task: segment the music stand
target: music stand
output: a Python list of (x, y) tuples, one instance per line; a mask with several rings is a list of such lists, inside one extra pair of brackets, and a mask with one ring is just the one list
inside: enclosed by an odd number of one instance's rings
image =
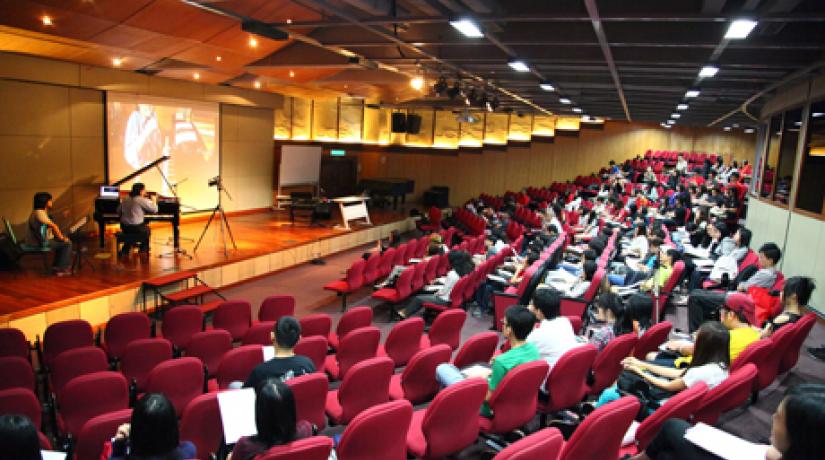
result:
[(226, 215), (222, 205), (222, 193), (226, 193), (227, 197), (232, 201), (232, 197), (223, 185), (219, 175), (209, 180), (209, 185), (217, 187), (218, 193), (218, 202), (216, 206), (213, 210), (201, 235), (192, 251), (196, 253), (200, 245), (216, 214), (220, 213), (219, 222), (224, 251), (225, 257), (228, 257), (228, 253), (224, 228), (226, 228), (226, 233), (228, 233), (234, 249), (237, 250), (237, 246)]
[(71, 269), (72, 272), (79, 272), (83, 266), (83, 260), (85, 259), (87, 263), (92, 269), (94, 271), (96, 270), (95, 266), (88, 254), (82, 246), (82, 243), (88, 239), (87, 235), (82, 235), (80, 231), (89, 221), (88, 216), (84, 216), (69, 228), (68, 237), (72, 243), (73, 255)]

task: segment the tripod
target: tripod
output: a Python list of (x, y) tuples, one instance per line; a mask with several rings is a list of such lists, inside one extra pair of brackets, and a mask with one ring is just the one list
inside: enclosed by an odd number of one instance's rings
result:
[(226, 194), (231, 201), (232, 197), (222, 184), (220, 177), (210, 180), (210, 185), (216, 186), (218, 193), (218, 203), (212, 212), (202, 233), (193, 249), (193, 253), (197, 251), (216, 214), (220, 213), (219, 221), (221, 236), (225, 257), (228, 257), (228, 250), (226, 240), (225, 228), (232, 243), (233, 248), (237, 251), (237, 246), (227, 218), (222, 206), (222, 192)]

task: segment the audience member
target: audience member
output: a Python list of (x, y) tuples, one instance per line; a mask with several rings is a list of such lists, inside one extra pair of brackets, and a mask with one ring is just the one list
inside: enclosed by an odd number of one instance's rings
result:
[(440, 305), (448, 305), (450, 302), (450, 294), (456, 282), (463, 276), (470, 274), (475, 269), (469, 254), (464, 251), (455, 250), (448, 253), (448, 260), (452, 269), (447, 274), (440, 288), (437, 289), (434, 294), (421, 294), (413, 297), (409, 300), (404, 308), (396, 313), (403, 319), (413, 315), (421, 309), (424, 303), (432, 303)]
[(550, 288), (540, 288), (535, 291), (529, 308), (539, 322), (538, 327), (529, 332), (526, 341), (535, 346), (541, 358), (547, 362), (551, 369), (565, 352), (580, 345), (569, 319), (560, 315), (561, 297), (558, 291)]
[(785, 280), (783, 288), (780, 294), (780, 300), (783, 305), (783, 309), (781, 313), (774, 318), (766, 322), (762, 331), (762, 337), (768, 337), (783, 326), (797, 322), (803, 314), (803, 308), (806, 308), (810, 299), (812, 293), (815, 288), (815, 283), (811, 277), (795, 276)]
[(112, 453), (109, 460), (180, 460), (197, 458), (195, 447), (190, 441), (179, 442), (178, 422), (175, 410), (172, 404), (164, 395), (156, 393), (149, 393), (141, 397), (134, 406), (131, 418), (131, 423), (120, 425), (112, 442)]
[(607, 292), (598, 296), (594, 304), (595, 308), (595, 313), (594, 318), (597, 323), (590, 327), (590, 333), (589, 342), (596, 346), (600, 351), (606, 347), (615, 337), (629, 331), (623, 331), (619, 319), (624, 316), (624, 309), (620, 298), (614, 293)]
[(41, 460), (40, 443), (37, 429), (27, 417), (20, 415), (9, 414), (0, 416), (0, 460)]
[(294, 353), (294, 348), (301, 336), (301, 327), (299, 321), (291, 316), (285, 316), (278, 319), (273, 329), (272, 336), (275, 353), (273, 358), (256, 366), (250, 374), (243, 386), (249, 388), (256, 388), (263, 382), (270, 379), (277, 379), (281, 381), (286, 381), (298, 376), (315, 372), (315, 366), (309, 358)]

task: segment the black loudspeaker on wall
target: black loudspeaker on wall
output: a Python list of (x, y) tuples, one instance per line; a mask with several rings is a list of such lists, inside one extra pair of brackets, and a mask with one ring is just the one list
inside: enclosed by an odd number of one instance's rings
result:
[(403, 133), (407, 132), (407, 117), (405, 113), (401, 112), (393, 112), (391, 119), (391, 129), (393, 133)]
[(420, 115), (414, 114), (408, 114), (406, 121), (406, 132), (409, 134), (418, 134), (421, 128), (422, 118)]

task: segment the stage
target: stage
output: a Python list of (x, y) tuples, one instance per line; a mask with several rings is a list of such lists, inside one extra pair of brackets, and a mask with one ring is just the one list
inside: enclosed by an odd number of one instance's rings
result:
[(212, 223), (197, 252), (193, 254), (193, 249), (206, 224), (205, 218), (183, 219), (180, 225), (180, 245), (185, 254), (173, 254), (172, 225), (159, 222), (152, 225), (151, 255), (133, 254), (127, 258), (117, 258), (113, 233), (118, 226), (108, 226), (104, 249), (99, 249), (96, 237), (89, 238), (84, 247), (93, 267), (84, 259), (82, 269), (70, 276), (58, 277), (44, 274), (40, 257), (24, 257), (19, 270), (0, 272), (0, 327), (10, 326), (22, 329), (31, 340), (42, 333), (48, 325), (58, 321), (81, 318), (95, 326), (104, 323), (116, 313), (139, 310), (141, 306), (140, 286), (145, 280), (183, 270), (195, 271), (203, 281), (215, 288), (227, 287), (332, 254), (387, 237), (392, 230), (403, 232), (414, 228), (414, 221), (403, 211), (371, 209), (372, 226), (355, 224), (349, 231), (343, 228), (336, 208), (331, 220), (322, 222), (325, 227), (311, 226), (305, 221), (290, 223), (288, 211), (263, 211), (229, 216), (229, 223), (237, 245), (236, 251), (227, 235), (228, 256), (224, 254), (223, 240), (217, 220)]

